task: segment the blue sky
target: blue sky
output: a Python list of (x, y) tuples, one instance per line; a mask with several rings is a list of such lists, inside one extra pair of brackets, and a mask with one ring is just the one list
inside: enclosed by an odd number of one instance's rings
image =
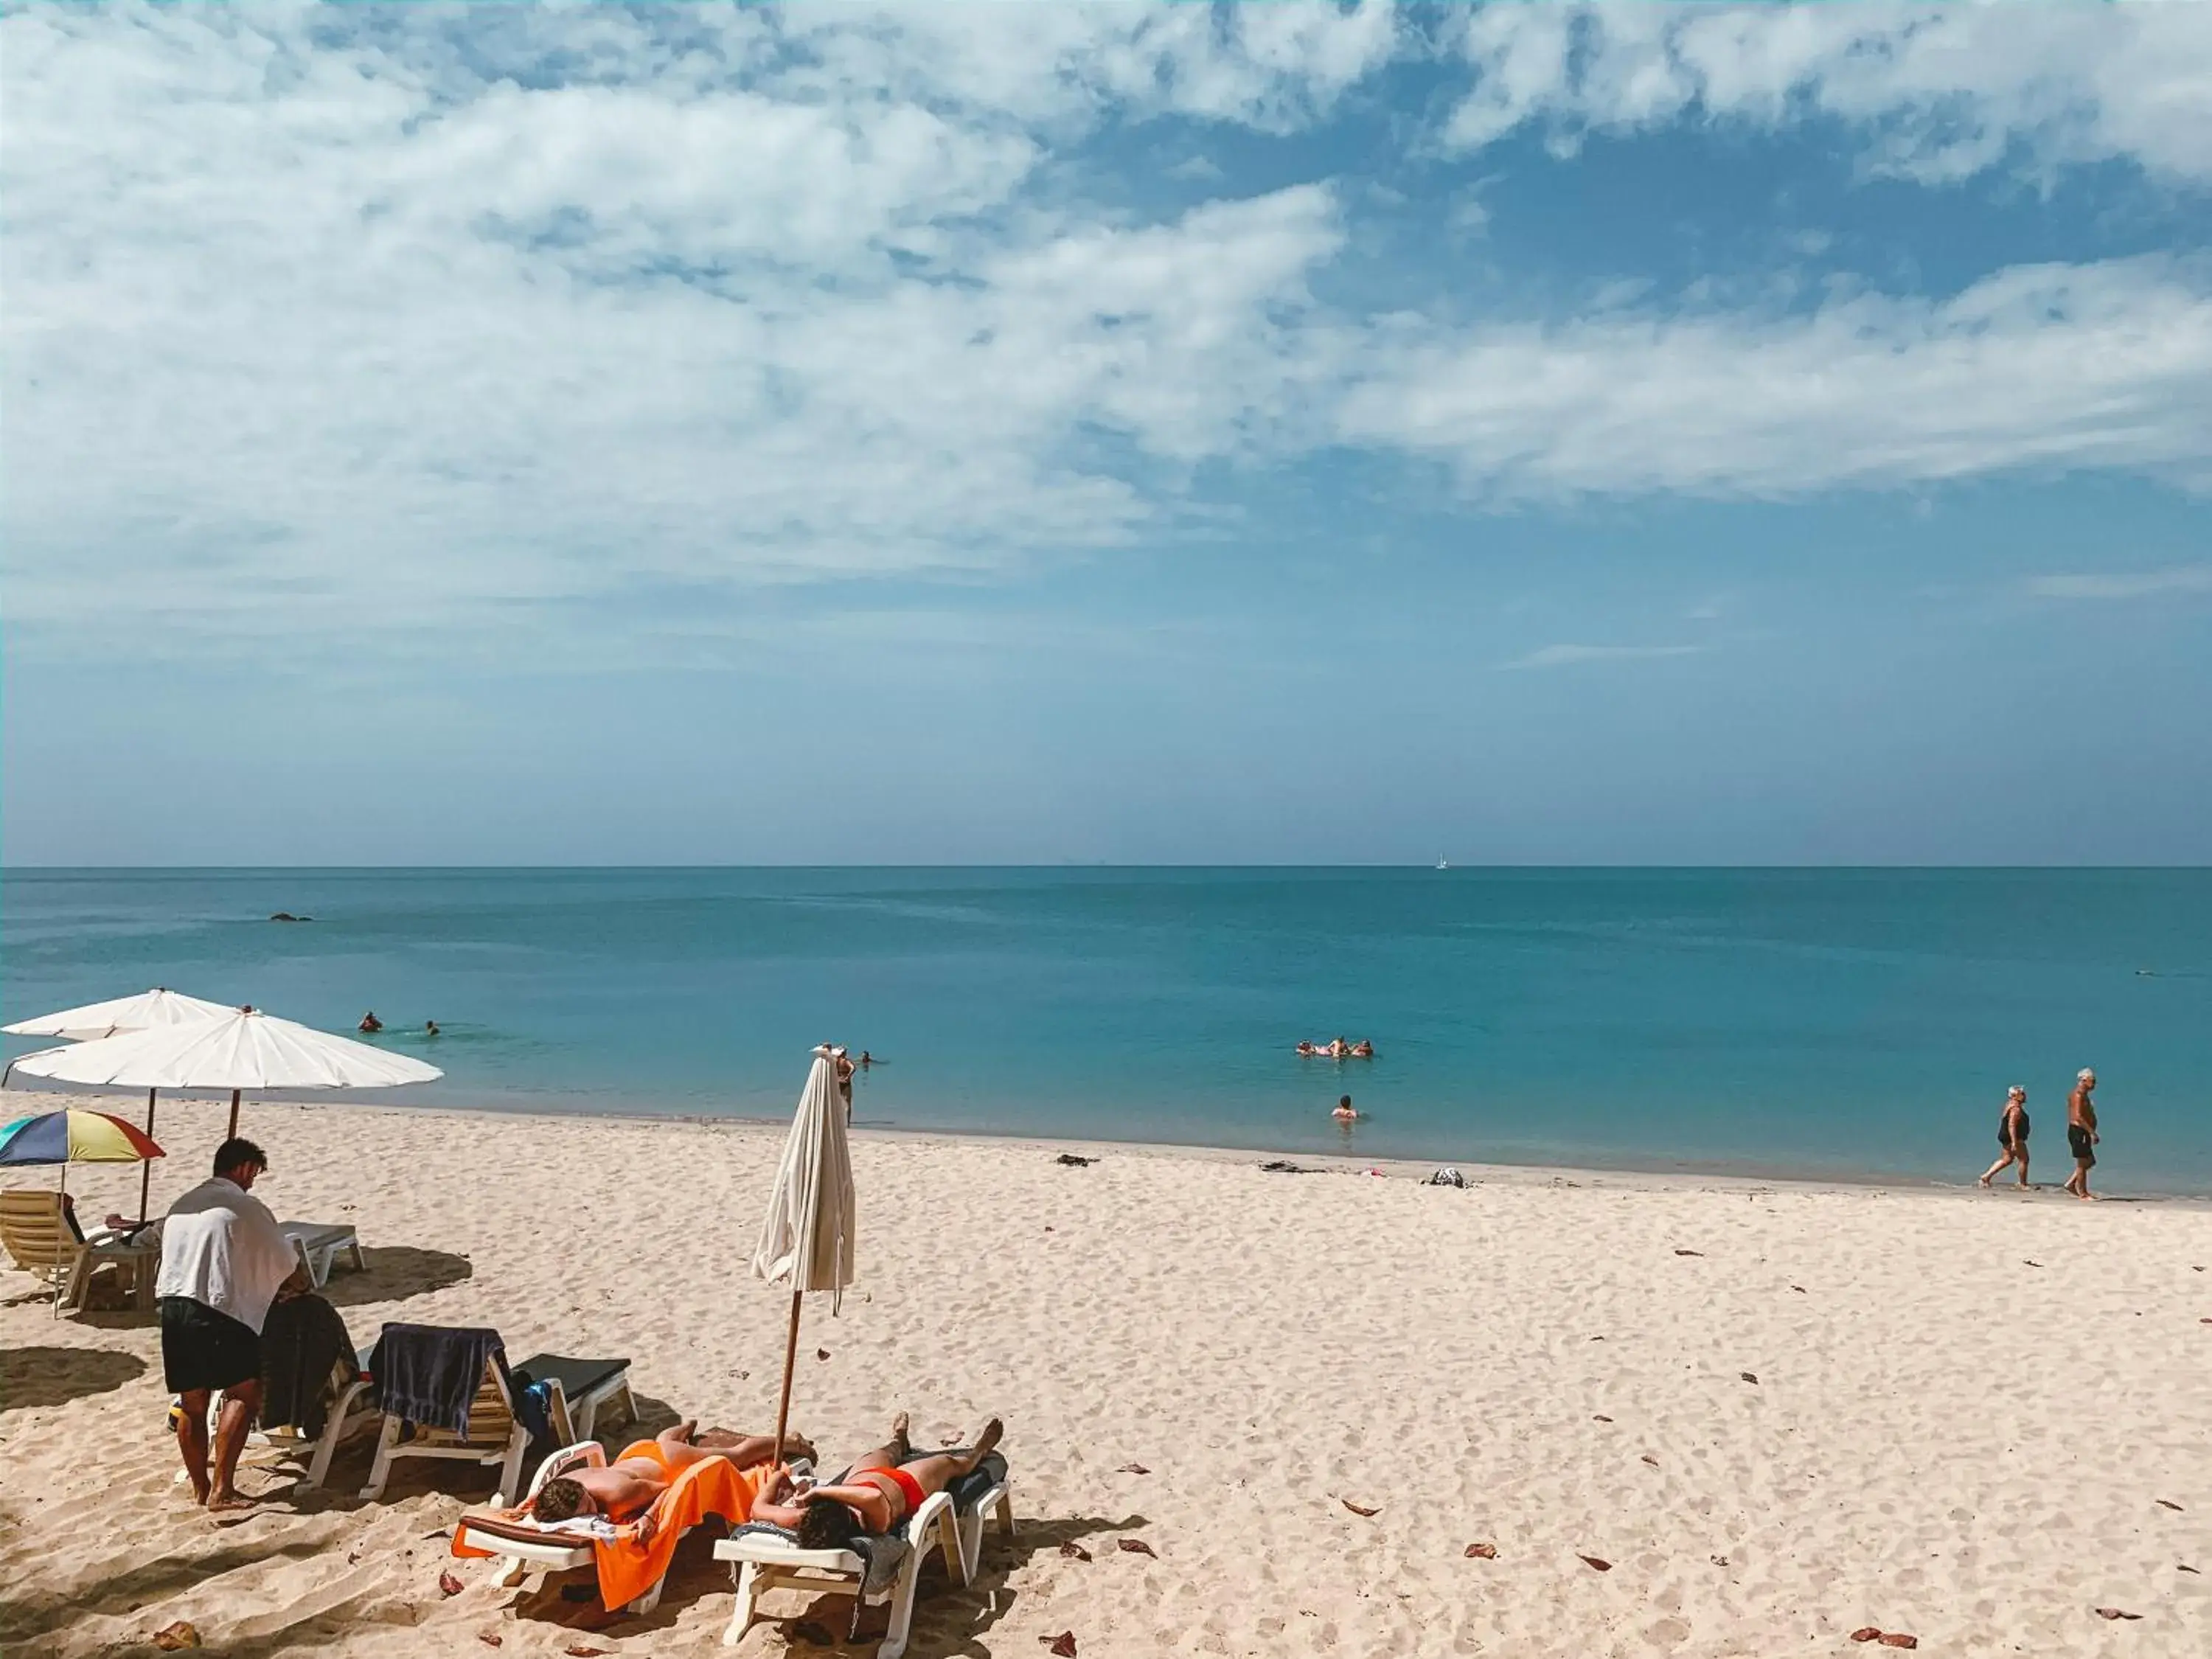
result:
[(2212, 835), (2212, 4), (1087, 8), (1006, 3), (898, 8), (10, 8), (1, 25), (5, 842), (9, 864), (1014, 861), (2204, 862)]

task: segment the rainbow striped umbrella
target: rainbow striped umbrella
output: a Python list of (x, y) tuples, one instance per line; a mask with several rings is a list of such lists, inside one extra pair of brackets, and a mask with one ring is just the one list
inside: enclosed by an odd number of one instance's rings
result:
[(0, 1130), (0, 1166), (64, 1164), (72, 1162), (132, 1162), (164, 1157), (163, 1150), (143, 1131), (118, 1117), (90, 1109), (70, 1109), (21, 1118)]

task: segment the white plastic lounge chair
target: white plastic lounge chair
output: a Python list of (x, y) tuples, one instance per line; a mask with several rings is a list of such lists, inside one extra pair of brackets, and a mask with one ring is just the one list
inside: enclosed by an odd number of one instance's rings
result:
[[(409, 1457), (468, 1462), (500, 1469), (494, 1504), (505, 1507), (517, 1491), (530, 1437), (528, 1428), (517, 1418), (507, 1380), (495, 1359), (487, 1363), (462, 1433), (417, 1424), (414, 1437), (402, 1440), (402, 1419), (386, 1411), (369, 1480), (361, 1495), (372, 1501), (380, 1498), (394, 1462)], [(586, 1361), (539, 1354), (511, 1370), (518, 1389), (537, 1381), (549, 1383), (554, 1437), (565, 1443), (580, 1440), (592, 1433), (599, 1405), (619, 1397), (634, 1418), (627, 1360)]]
[(948, 1575), (963, 1586), (972, 1582), (979, 1568), (986, 1516), (994, 1513), (1009, 1537), (1014, 1530), (1010, 1477), (989, 1487), (968, 1509), (957, 1510), (948, 1492), (932, 1493), (908, 1521), (904, 1531), (910, 1549), (894, 1582), (871, 1596), (863, 1593), (866, 1564), (858, 1554), (845, 1549), (808, 1550), (771, 1535), (749, 1533), (721, 1540), (714, 1546), (714, 1558), (734, 1564), (737, 1601), (722, 1645), (737, 1645), (756, 1619), (758, 1597), (770, 1590), (787, 1588), (805, 1595), (846, 1596), (854, 1603), (847, 1639), (857, 1630), (862, 1607), (890, 1604), (889, 1621), (875, 1659), (901, 1659), (908, 1642), (921, 1568), (933, 1542), (941, 1551)]
[(19, 1267), (54, 1289), (54, 1314), (82, 1305), (96, 1267), (110, 1262), (131, 1277), (140, 1305), (149, 1304), (159, 1246), (149, 1237), (125, 1243), (126, 1233), (100, 1231), (80, 1241), (68, 1224), (60, 1192), (43, 1189), (11, 1189), (0, 1193), (0, 1243)]
[(304, 1461), (306, 1467), (299, 1483), (299, 1490), (312, 1490), (322, 1486), (337, 1446), (375, 1423), (380, 1415), (369, 1396), (371, 1383), (366, 1370), (367, 1351), (362, 1352), (350, 1367), (343, 1358), (333, 1367), (332, 1381), (337, 1391), (320, 1436), (311, 1441), (293, 1425), (270, 1425), (255, 1430), (249, 1437), (249, 1451), (265, 1455), (256, 1458), (257, 1462), (274, 1463), (287, 1461)]
[[(594, 1565), (592, 1528), (596, 1517), (546, 1527), (526, 1519), (497, 1519), (477, 1515), (463, 1515), (456, 1541), (496, 1555), (492, 1582), (503, 1588), (520, 1587), (529, 1574), (584, 1569)], [(520, 1502), (526, 1504), (549, 1481), (581, 1468), (605, 1468), (608, 1458), (605, 1449), (594, 1440), (565, 1447), (543, 1461)], [(641, 1615), (655, 1610), (662, 1593), (665, 1574), (647, 1594), (629, 1603), (623, 1611)]]
[[(311, 1440), (292, 1425), (258, 1425), (250, 1431), (242, 1462), (263, 1468), (293, 1462), (305, 1464), (297, 1488), (305, 1492), (322, 1486), (338, 1446), (377, 1422), (380, 1414), (369, 1397), (371, 1384), (366, 1371), (368, 1351), (363, 1350), (350, 1366), (343, 1358), (334, 1364), (331, 1381), (336, 1393), (321, 1434)], [(211, 1435), (221, 1412), (221, 1395), (210, 1398), (209, 1417)], [(175, 1478), (180, 1482), (187, 1477), (180, 1470)]]
[(347, 1224), (300, 1222), (280, 1223), (280, 1231), (294, 1246), (302, 1265), (307, 1267), (313, 1284), (319, 1288), (325, 1285), (336, 1260), (343, 1254), (356, 1271), (365, 1271), (365, 1260), (356, 1229)]

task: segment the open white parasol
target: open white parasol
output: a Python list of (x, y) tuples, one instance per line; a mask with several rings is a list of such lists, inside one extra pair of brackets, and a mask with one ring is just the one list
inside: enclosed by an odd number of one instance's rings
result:
[(95, 1041), (112, 1036), (229, 1016), (237, 1012), (232, 1006), (191, 997), (161, 987), (140, 994), (66, 1010), (0, 1027), (8, 1035), (58, 1038), (71, 1042)]
[(236, 1135), (240, 1092), (248, 1090), (372, 1089), (433, 1081), (444, 1074), (434, 1066), (246, 1007), (214, 1019), (146, 1030), (26, 1055), (14, 1067), (23, 1074), (80, 1085), (174, 1090), (229, 1090), (232, 1095), (229, 1133)]
[[(230, 1006), (191, 997), (160, 987), (143, 993), (58, 1012), (1, 1028), (8, 1035), (59, 1038), (70, 1042), (98, 1041), (112, 1036), (185, 1024), (228, 1016), (236, 1011)], [(149, 1087), (145, 1131), (149, 1139), (155, 1127), (156, 1090)], [(141, 1223), (146, 1218), (150, 1165), (142, 1165)], [(14, 1066), (0, 1071), (0, 1085), (4, 1084)]]

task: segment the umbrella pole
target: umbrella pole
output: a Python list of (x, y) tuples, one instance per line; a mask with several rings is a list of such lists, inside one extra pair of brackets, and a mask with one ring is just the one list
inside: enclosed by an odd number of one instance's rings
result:
[[(66, 1188), (66, 1179), (69, 1164), (67, 1157), (68, 1148), (65, 1143), (64, 1150), (65, 1154), (60, 1167), (59, 1193), (64, 1217), (62, 1225), (65, 1231), (67, 1227), (68, 1198)], [(55, 1282), (53, 1309), (55, 1316), (58, 1316), (70, 1280), (68, 1275), (57, 1276)]]
[(796, 1290), (793, 1293), (781, 1386), (776, 1418), (775, 1436), (771, 1455), (775, 1463), (783, 1462), (783, 1447), (788, 1424), (788, 1410), (793, 1384), (800, 1317), (801, 1293)]
[[(148, 1218), (149, 1196), (151, 1164), (149, 1160), (142, 1160), (142, 1186), (139, 1222), (143, 1226)], [(156, 1091), (149, 1089), (146, 1132), (150, 1140), (155, 1126)]]
[(234, 1089), (232, 1093), (228, 1127), (227, 1139), (237, 1138), (240, 1091)]

